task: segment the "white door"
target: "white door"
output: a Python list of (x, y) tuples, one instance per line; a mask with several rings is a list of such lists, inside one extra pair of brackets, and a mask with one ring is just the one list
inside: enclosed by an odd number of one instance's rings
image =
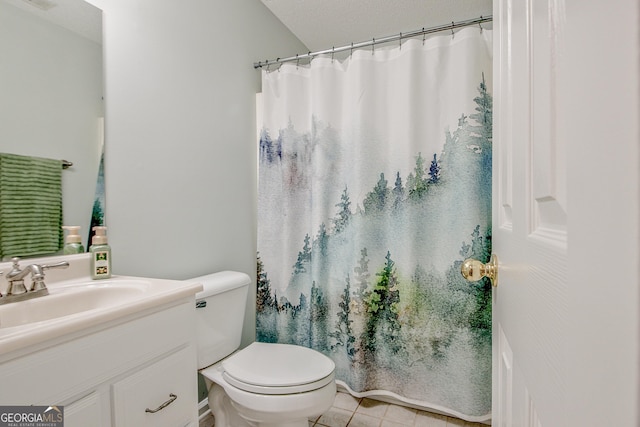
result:
[(639, 131), (639, 8), (637, 0), (494, 0), (494, 187), (493, 220), (494, 252), (499, 258), (499, 285), (494, 291), (494, 363), (493, 426), (575, 427), (633, 427), (639, 425), (639, 289)]

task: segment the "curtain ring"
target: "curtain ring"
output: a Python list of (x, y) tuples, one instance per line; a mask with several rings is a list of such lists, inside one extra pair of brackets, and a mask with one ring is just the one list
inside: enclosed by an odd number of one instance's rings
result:
[(372, 55), (376, 54), (375, 53), (375, 38), (373, 38), (372, 41)]
[(479, 27), (480, 31), (481, 35), (483, 31), (483, 28), (481, 24), (482, 22), (483, 17), (481, 15), (480, 18), (480, 22), (478, 22)]
[(423, 36), (422, 40), (422, 44), (424, 45), (426, 40), (426, 36), (425, 27), (423, 27), (422, 30)]
[(454, 21), (452, 21), (451, 30), (452, 39), (455, 38), (454, 28), (455, 24)]
[(350, 57), (352, 56), (353, 52), (353, 42), (351, 42)]
[(333, 64), (334, 60), (334, 54), (335, 48), (333, 45), (331, 55), (331, 61)]
[(399, 50), (401, 50), (402, 46), (402, 34), (400, 31), (399, 36)]
[(296, 69), (300, 68), (299, 67), (299, 58), (297, 53), (296, 55)]

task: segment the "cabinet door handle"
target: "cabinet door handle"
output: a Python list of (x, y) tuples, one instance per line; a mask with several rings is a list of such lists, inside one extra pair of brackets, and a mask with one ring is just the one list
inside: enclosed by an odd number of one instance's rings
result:
[(155, 409), (151, 409), (147, 408), (146, 407), (145, 412), (150, 413), (155, 413), (163, 409), (169, 405), (178, 398), (175, 394), (171, 393), (169, 396), (171, 397), (165, 402)]

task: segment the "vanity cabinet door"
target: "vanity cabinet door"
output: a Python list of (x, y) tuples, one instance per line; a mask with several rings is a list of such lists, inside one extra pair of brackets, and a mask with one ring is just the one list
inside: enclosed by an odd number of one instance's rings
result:
[(194, 354), (195, 350), (193, 346), (189, 346), (129, 376), (113, 385), (113, 402), (114, 425), (121, 427), (172, 427), (183, 426), (194, 422), (197, 415), (197, 398), (196, 367)]
[(108, 417), (108, 411), (103, 411), (103, 405), (108, 405), (108, 395), (106, 396), (102, 393), (96, 391), (71, 403), (64, 405), (64, 426), (69, 427), (106, 426), (110, 425)]

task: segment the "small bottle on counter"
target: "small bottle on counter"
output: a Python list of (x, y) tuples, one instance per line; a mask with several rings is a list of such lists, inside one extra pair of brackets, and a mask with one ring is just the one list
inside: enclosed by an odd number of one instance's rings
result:
[(96, 232), (92, 239), (92, 244), (89, 249), (91, 256), (91, 275), (92, 279), (106, 279), (111, 277), (111, 249), (107, 242), (106, 230), (106, 226), (96, 226), (92, 228)]
[(80, 226), (62, 226), (63, 229), (69, 231), (65, 239), (65, 244), (63, 248), (63, 255), (75, 254), (79, 254), (84, 253), (84, 248), (81, 242), (81, 237), (79, 233)]

